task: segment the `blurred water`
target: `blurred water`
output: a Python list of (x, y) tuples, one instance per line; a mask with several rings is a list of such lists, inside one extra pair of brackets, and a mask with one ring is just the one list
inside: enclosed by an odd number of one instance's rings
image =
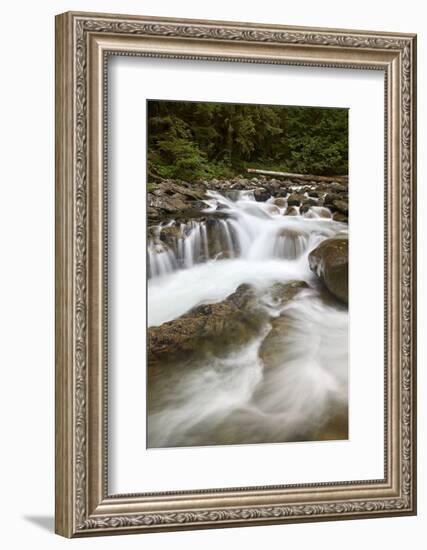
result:
[[(209, 244), (206, 235), (206, 222), (196, 223), (187, 232), (184, 263), (170, 252), (172, 268), (158, 271), (148, 282), (148, 326), (155, 326), (179, 317), (196, 305), (223, 300), (243, 283), (251, 283), (258, 292), (260, 305), (266, 309), (271, 317), (256, 338), (225, 356), (220, 350), (203, 359), (184, 361), (178, 364), (159, 366), (148, 372), (148, 447), (157, 447), (288, 441), (347, 437), (347, 350), (348, 312), (344, 307), (324, 299), (315, 276), (308, 267), (308, 253), (324, 239), (346, 230), (347, 226), (332, 220), (323, 207), (313, 207), (303, 215), (283, 216), (285, 208), (279, 208), (271, 202), (255, 202), (252, 192), (235, 192), (233, 199), (211, 192), (207, 204), (207, 215), (221, 207), (231, 216), (218, 226), (227, 228), (226, 245), (233, 250), (228, 259), (211, 258), (206, 254)], [(307, 281), (311, 288), (302, 291), (284, 308), (270, 297), (270, 289), (275, 282), (296, 281)], [(204, 250), (204, 261), (196, 262), (197, 250)]]

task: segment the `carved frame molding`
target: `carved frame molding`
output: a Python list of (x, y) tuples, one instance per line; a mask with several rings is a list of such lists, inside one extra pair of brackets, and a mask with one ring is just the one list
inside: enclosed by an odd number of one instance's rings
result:
[[(241, 23), (183, 20), (70, 12), (56, 17), (56, 347), (56, 532), (67, 537), (121, 533), (369, 517), (415, 514), (416, 505), (416, 476), (415, 375), (416, 341), (415, 328), (416, 300), (415, 163), (416, 39), (414, 35), (272, 26)], [(105, 137), (106, 59), (110, 55), (134, 55), (254, 63), (279, 63), (327, 67), (366, 68), (384, 70), (386, 79), (385, 116), (387, 131), (385, 147), (386, 177), (386, 271), (388, 280), (386, 302), (386, 418), (385, 479), (360, 482), (331, 483), (133, 495), (108, 495), (106, 475), (106, 360), (105, 321), (106, 291), (104, 281), (105, 261), (105, 219), (106, 141)]]

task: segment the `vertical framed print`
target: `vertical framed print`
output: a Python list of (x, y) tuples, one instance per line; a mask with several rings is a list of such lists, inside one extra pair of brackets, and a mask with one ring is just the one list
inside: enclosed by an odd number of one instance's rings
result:
[(407, 34), (67, 12), (56, 17), (56, 533), (68, 537), (406, 515), (416, 514), (416, 331), (415, 186), (416, 36)]

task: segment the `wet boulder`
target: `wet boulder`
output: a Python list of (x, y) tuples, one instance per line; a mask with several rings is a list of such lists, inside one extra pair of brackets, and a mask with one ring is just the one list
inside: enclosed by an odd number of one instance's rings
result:
[(315, 215), (315, 217), (326, 219), (330, 219), (332, 217), (329, 209), (325, 207), (321, 206), (316, 206), (311, 208), (311, 212)]
[(348, 204), (346, 201), (342, 200), (334, 200), (332, 206), (334, 210), (346, 215), (348, 214)]
[(280, 305), (285, 305), (291, 300), (302, 290), (308, 288), (308, 284), (304, 281), (292, 281), (288, 283), (274, 283), (269, 292), (272, 299), (276, 302), (280, 302)]
[(300, 214), (304, 214), (309, 211), (311, 207), (316, 206), (318, 205), (318, 201), (317, 201), (314, 199), (309, 199), (305, 198), (300, 208)]
[(208, 353), (223, 354), (248, 342), (258, 334), (266, 320), (266, 314), (259, 306), (255, 291), (251, 285), (243, 284), (238, 287), (236, 291), (221, 302), (197, 306), (179, 318), (148, 329), (148, 362), (149, 366), (155, 365), (160, 362), (172, 362), (198, 356)]
[(182, 237), (181, 228), (176, 225), (169, 225), (161, 228), (159, 237), (161, 241), (165, 243), (170, 249), (176, 250), (178, 240)]
[(340, 198), (341, 198), (339, 194), (335, 193), (328, 192), (325, 196), (324, 199), (324, 203), (326, 206), (333, 205), (334, 201), (336, 200), (340, 200)]
[(280, 215), (280, 211), (279, 207), (273, 204), (267, 204), (266, 206), (266, 210), (269, 214), (274, 215)]
[(309, 264), (312, 271), (314, 271), (330, 292), (337, 298), (344, 303), (348, 303), (348, 240), (347, 236), (341, 236), (322, 241), (319, 246), (310, 253), (309, 258)]
[(348, 219), (347, 215), (343, 214), (339, 212), (335, 212), (333, 215), (333, 220), (339, 222), (344, 223), (348, 223)]
[(285, 198), (279, 197), (275, 199), (274, 200), (274, 204), (280, 208), (284, 208), (287, 206), (287, 202)]
[(254, 197), (257, 202), (263, 202), (267, 201), (270, 197), (271, 195), (269, 191), (263, 187), (259, 187), (254, 190)]
[(310, 197), (313, 197), (318, 199), (323, 197), (324, 193), (324, 192), (317, 190), (310, 190), (308, 193)]
[(329, 185), (331, 189), (332, 189), (336, 192), (340, 193), (344, 193), (348, 191), (348, 185), (341, 183), (335, 182), (331, 182)]
[(304, 206), (316, 206), (318, 205), (318, 201), (316, 199), (308, 197), (309, 198), (304, 198), (303, 203)]
[(298, 210), (296, 206), (288, 206), (285, 212), (285, 215), (290, 216), (298, 216)]
[(306, 198), (304, 195), (295, 193), (292, 193), (288, 198), (288, 205), (291, 206), (298, 206), (306, 200)]
[(272, 184), (269, 189), (273, 197), (281, 196), (286, 196), (286, 191), (281, 187), (281, 183), (279, 182)]
[(280, 188), (279, 188), (275, 194), (275, 196), (280, 197), (286, 198), (289, 194), (289, 190), (287, 187), (283, 186), (283, 182)]

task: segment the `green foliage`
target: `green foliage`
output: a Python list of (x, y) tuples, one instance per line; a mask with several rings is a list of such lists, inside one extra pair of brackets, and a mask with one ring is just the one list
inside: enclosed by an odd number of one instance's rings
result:
[(237, 104), (160, 101), (148, 101), (148, 162), (153, 171), (163, 177), (186, 180), (207, 179), (214, 177), (229, 177), (243, 171), (250, 166), (259, 168), (322, 175), (343, 175), (348, 173), (348, 111), (344, 109), (301, 107), (289, 107)]

